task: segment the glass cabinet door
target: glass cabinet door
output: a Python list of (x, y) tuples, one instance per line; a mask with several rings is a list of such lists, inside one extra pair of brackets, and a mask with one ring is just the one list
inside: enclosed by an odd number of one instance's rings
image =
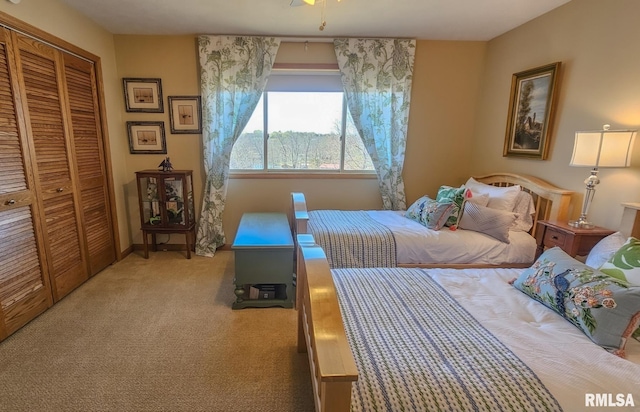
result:
[(160, 204), (161, 204), (159, 195), (158, 180), (154, 177), (141, 177), (139, 178), (141, 202), (143, 213), (142, 219), (143, 221), (143, 225), (158, 226), (162, 225), (162, 220)]
[(185, 211), (184, 213), (185, 201), (184, 194), (185, 184), (184, 179), (180, 176), (163, 177), (163, 183), (165, 195), (164, 200), (166, 215), (168, 224), (173, 226), (177, 225), (182, 226), (186, 226)]

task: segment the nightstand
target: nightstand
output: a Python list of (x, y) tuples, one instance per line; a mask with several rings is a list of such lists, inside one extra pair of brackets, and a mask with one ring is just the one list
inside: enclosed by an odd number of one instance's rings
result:
[(615, 231), (596, 226), (592, 229), (582, 229), (569, 226), (567, 222), (553, 221), (538, 221), (536, 232), (536, 241), (537, 245), (536, 256), (536, 260), (545, 249), (558, 246), (571, 256), (586, 256), (596, 243), (605, 237), (613, 233)]

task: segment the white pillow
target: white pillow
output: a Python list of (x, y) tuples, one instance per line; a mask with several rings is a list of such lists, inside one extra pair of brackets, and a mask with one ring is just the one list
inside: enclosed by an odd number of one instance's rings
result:
[(489, 201), (489, 195), (487, 194), (483, 194), (475, 193), (471, 190), (471, 196), (469, 197), (468, 198), (466, 194), (465, 197), (465, 202), (471, 202), (481, 206), (487, 206)]
[(510, 230), (529, 232), (533, 226), (533, 222), (535, 211), (535, 206), (531, 194), (522, 190), (517, 195), (515, 205), (512, 211), (518, 215), (518, 217), (514, 223), (514, 225)]
[(484, 194), (489, 194), (489, 200), (488, 207), (490, 208), (502, 210), (510, 212), (512, 211), (515, 205), (517, 195), (521, 191), (521, 187), (517, 185), (506, 187), (499, 187), (482, 183), (477, 181), (472, 177), (465, 183), (465, 187), (471, 189), (473, 193)]
[(464, 211), (458, 225), (459, 228), (483, 233), (493, 237), (502, 242), (509, 243), (509, 230), (518, 216), (514, 212), (500, 210), (487, 207), (481, 206), (472, 202), (465, 202)]
[(599, 241), (590, 251), (585, 261), (585, 264), (595, 269), (598, 269), (613, 256), (614, 253), (620, 249), (627, 239), (621, 232), (616, 232)]

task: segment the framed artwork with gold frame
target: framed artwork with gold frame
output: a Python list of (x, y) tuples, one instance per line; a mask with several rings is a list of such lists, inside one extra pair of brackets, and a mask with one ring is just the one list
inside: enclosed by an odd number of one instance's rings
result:
[(554, 113), (554, 107), (557, 91), (558, 73), (561, 62), (554, 63), (513, 74), (512, 81), (505, 141), (504, 145), (503, 156), (510, 156), (532, 158), (544, 160), (548, 157), (550, 134)]

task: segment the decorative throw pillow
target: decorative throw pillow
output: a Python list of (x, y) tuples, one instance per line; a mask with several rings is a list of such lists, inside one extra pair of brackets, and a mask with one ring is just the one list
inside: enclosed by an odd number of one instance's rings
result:
[(523, 190), (520, 190), (516, 197), (515, 205), (512, 211), (518, 215), (518, 216), (511, 230), (529, 232), (533, 226), (533, 220), (535, 212), (535, 206), (531, 194)]
[(585, 333), (593, 342), (624, 358), (624, 349), (627, 340), (640, 324), (640, 287), (631, 285), (616, 278), (611, 277), (572, 258), (559, 248), (555, 247), (545, 251), (530, 268), (526, 269), (513, 283), (516, 288), (558, 313)]
[(621, 232), (616, 232), (599, 241), (590, 251), (585, 261), (588, 266), (598, 269), (613, 256), (614, 253), (620, 249), (627, 239)]
[(488, 207), (512, 212), (515, 205), (517, 195), (521, 191), (521, 187), (517, 185), (506, 187), (499, 187), (482, 183), (477, 181), (472, 177), (464, 184), (467, 188), (471, 189), (473, 193), (485, 194), (489, 194), (489, 200)]
[(472, 202), (467, 201), (464, 205), (464, 212), (461, 217), (458, 227), (462, 229), (471, 230), (483, 233), (493, 237), (502, 242), (509, 243), (509, 231), (517, 217), (514, 213), (481, 206)]
[(640, 240), (632, 237), (630, 237), (613, 255), (613, 256), (600, 267), (600, 270), (610, 276), (626, 281), (631, 284), (636, 285), (640, 285)]
[(449, 186), (444, 185), (439, 188), (439, 190), (437, 194), (436, 201), (440, 203), (454, 203), (454, 208), (445, 225), (448, 226), (453, 226), (457, 225), (461, 211), (462, 211), (462, 205), (464, 201), (465, 187), (463, 186), (457, 188)]
[(415, 221), (425, 226), (430, 229), (439, 230), (443, 227), (445, 223), (454, 209), (454, 204), (450, 202), (438, 202), (425, 195), (412, 204), (405, 213), (405, 217)]

